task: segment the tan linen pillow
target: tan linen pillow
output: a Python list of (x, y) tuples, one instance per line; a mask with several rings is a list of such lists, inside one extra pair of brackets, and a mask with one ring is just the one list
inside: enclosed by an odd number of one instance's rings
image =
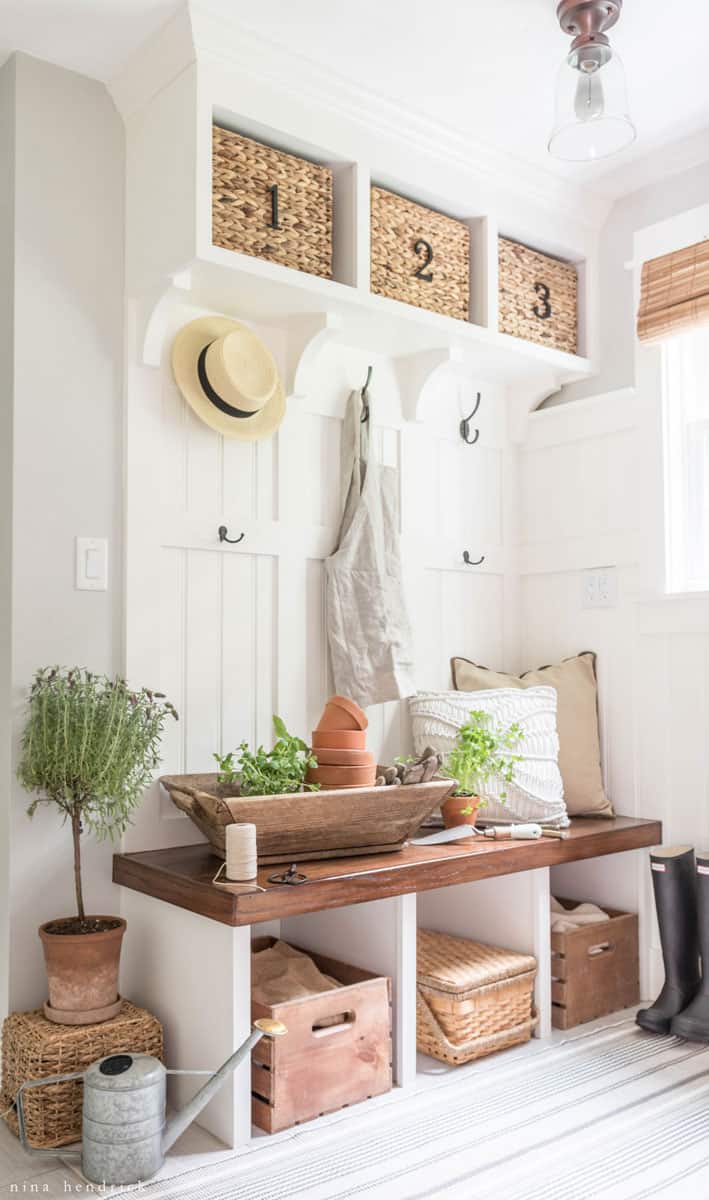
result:
[(613, 806), (605, 793), (601, 770), (597, 702), (597, 688), (594, 652), (585, 652), (560, 663), (524, 673), (520, 677), (490, 670), (462, 658), (452, 658), (451, 664), (454, 687), (460, 691), (473, 691), (507, 687), (526, 688), (535, 685), (551, 686), (557, 690), (557, 724), (559, 739), (559, 766), (564, 786), (564, 796), (569, 816), (614, 817)]

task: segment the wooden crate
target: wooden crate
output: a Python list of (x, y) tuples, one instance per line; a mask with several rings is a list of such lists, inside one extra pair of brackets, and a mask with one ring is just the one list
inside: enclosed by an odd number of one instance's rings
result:
[(533, 1006), (533, 993), (537, 964), (533, 956), (429, 930), (419, 929), (417, 941), (417, 1047), (422, 1052), (452, 1065), (460, 1065), (527, 1041), (537, 1021)]
[(160, 779), (176, 806), (189, 815), (220, 857), (225, 857), (226, 826), (233, 822), (250, 822), (256, 825), (259, 864), (304, 861), (392, 851), (400, 849), (452, 790), (453, 781), (436, 779), (427, 783), (398, 786), (323, 790), (275, 796), (218, 796), (217, 774), (167, 776)]
[[(556, 1028), (567, 1029), (637, 1004), (640, 998), (639, 981), (638, 918), (636, 914), (626, 913), (603, 906), (611, 919), (580, 928), (571, 932), (551, 934), (552, 966), (552, 1023)], [(578, 901), (560, 900), (565, 907), (572, 908)]]
[(332, 277), (333, 215), (333, 178), (331, 169), (275, 149), (214, 124), (213, 129), (212, 193), (212, 238), (215, 245), (279, 263), (301, 271), (328, 278)]
[(468, 320), (470, 289), (470, 232), (465, 224), (378, 187), (371, 188), (371, 291), (375, 293), (463, 320)]
[[(343, 982), (342, 988), (269, 1006), (252, 1003), (252, 1018), (268, 1017), (283, 1022), (289, 1031), (286, 1037), (261, 1040), (252, 1052), (252, 1120), (260, 1128), (272, 1133), (392, 1090), (391, 980), (306, 950), (321, 971)], [(256, 938), (251, 946), (260, 951), (274, 944), (276, 938)], [(342, 1020), (335, 1024), (324, 1023), (341, 1014)]]
[(575, 354), (577, 350), (577, 270), (574, 265), (546, 255), (519, 243), (500, 237), (498, 250), (499, 260), (499, 331), (525, 340)]

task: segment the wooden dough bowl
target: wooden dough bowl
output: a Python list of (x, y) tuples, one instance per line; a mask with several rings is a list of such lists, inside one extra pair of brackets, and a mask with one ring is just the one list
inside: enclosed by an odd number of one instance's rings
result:
[(164, 776), (160, 781), (177, 807), (187, 814), (208, 840), (217, 855), (225, 858), (226, 825), (236, 821), (256, 824), (259, 865), (332, 858), (399, 850), (448, 795), (454, 785), (452, 780), (436, 779), (429, 782), (396, 787), (378, 786), (266, 796), (248, 796), (220, 794), (216, 774)]

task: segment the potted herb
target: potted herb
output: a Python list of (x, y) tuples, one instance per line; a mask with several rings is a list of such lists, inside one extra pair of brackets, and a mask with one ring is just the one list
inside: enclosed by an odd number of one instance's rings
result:
[(81, 836), (86, 830), (100, 839), (117, 839), (124, 832), (159, 764), (161, 735), (168, 715), (177, 719), (177, 712), (162, 694), (147, 690), (131, 691), (123, 679), (110, 679), (79, 668), (63, 669), (55, 667), (38, 670), (31, 687), (18, 778), (25, 789), (36, 794), (27, 811), (31, 818), (41, 802), (54, 805), (72, 830), (76, 915), (49, 921), (40, 927), (49, 984), (49, 1002), (45, 1006), (46, 1017), (63, 1024), (86, 1024), (109, 1019), (120, 1007), (117, 991), (120, 950), (126, 922), (117, 916), (86, 915), (82, 886)]
[[(440, 806), (447, 829), (463, 824), (475, 825), (479, 808), (487, 804), (484, 794), (485, 786), (494, 778), (500, 778), (509, 784), (513, 777), (515, 763), (521, 761), (521, 756), (515, 753), (524, 737), (520, 724), (514, 723), (505, 728), (498, 726), (490, 715), (478, 709), (470, 712), (470, 719), (459, 729), (455, 746), (448, 756), (440, 773), (457, 782), (456, 791)], [(504, 801), (507, 796), (503, 792), (499, 798)]]
[(274, 714), (273, 721), (276, 739), (272, 750), (267, 751), (261, 746), (253, 753), (245, 740), (240, 744), (237, 762), (233, 752), (223, 756), (213, 754), (219, 768), (217, 783), (221, 795), (266, 796), (318, 790), (318, 785), (306, 782), (308, 770), (317, 767), (317, 761), (304, 741), (290, 734), (281, 718)]

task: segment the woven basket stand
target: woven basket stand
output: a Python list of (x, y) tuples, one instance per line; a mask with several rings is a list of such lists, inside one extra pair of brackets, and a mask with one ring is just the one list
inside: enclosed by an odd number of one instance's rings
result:
[[(46, 1020), (41, 1011), (12, 1013), (4, 1022), (2, 1036), (2, 1089), (0, 1100), (8, 1126), (17, 1134), (18, 1130), (16, 1113), (12, 1106), (19, 1088), (24, 1082), (49, 1076), (82, 1072), (95, 1061), (109, 1054), (128, 1051), (146, 1053), (159, 1059), (163, 1058), (163, 1031), (157, 1017), (125, 1000), (119, 1015), (111, 1021), (81, 1027), (56, 1025)], [(23, 1096), (26, 1132), (30, 1144), (39, 1148), (52, 1148), (68, 1145), (81, 1139), (83, 1084), (79, 1079), (28, 1090)]]

